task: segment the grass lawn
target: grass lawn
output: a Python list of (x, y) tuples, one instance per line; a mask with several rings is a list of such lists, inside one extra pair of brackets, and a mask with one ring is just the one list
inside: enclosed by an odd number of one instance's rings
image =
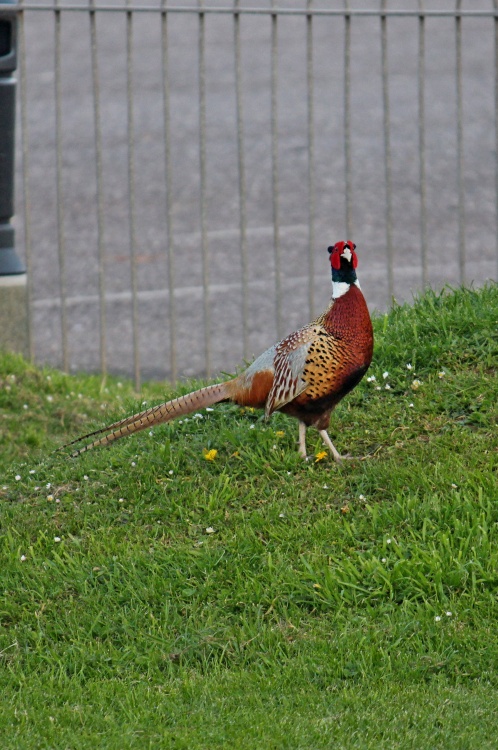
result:
[(465, 749), (498, 747), (498, 286), (490, 285), (481, 290), (430, 293), (375, 320), (376, 348), (369, 377), (336, 409), (329, 432), (339, 451), (367, 457), (337, 466), (323, 451), (318, 433), (308, 432), (308, 450), (315, 455), (306, 463), (297, 454), (297, 422), (277, 413), (266, 423), (259, 413), (225, 404), (74, 458), (52, 451), (70, 438), (193, 387), (151, 383), (137, 396), (130, 383), (39, 369), (10, 354), (0, 355), (0, 745), (2, 750), (167, 748), (197, 750), (220, 748), (260, 750), (342, 748)]

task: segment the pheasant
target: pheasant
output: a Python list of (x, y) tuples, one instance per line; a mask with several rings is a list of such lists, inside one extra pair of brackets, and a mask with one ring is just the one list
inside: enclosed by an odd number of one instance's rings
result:
[(357, 260), (356, 245), (350, 241), (341, 241), (328, 248), (332, 273), (332, 298), (326, 311), (310, 324), (291, 334), (265, 351), (244, 371), (233, 379), (205, 387), (128, 417), (74, 440), (65, 447), (95, 436), (101, 435), (75, 452), (73, 456), (158, 424), (163, 423), (217, 403), (229, 401), (239, 405), (264, 409), (267, 418), (275, 411), (280, 411), (299, 419), (299, 453), (306, 458), (306, 427), (315, 427), (335, 460), (340, 463), (341, 459), (327, 432), (331, 414), (338, 402), (359, 383), (370, 365), (373, 352), (373, 331), (369, 312), (356, 275)]

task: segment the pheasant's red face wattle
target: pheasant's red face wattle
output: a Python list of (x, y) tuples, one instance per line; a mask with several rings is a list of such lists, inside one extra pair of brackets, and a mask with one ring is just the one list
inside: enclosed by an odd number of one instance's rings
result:
[(351, 263), (353, 269), (357, 268), (358, 260), (355, 251), (356, 246), (353, 242), (348, 240), (349, 241), (342, 241), (338, 242), (333, 246), (328, 248), (332, 268), (339, 270), (341, 266), (341, 258), (343, 257)]

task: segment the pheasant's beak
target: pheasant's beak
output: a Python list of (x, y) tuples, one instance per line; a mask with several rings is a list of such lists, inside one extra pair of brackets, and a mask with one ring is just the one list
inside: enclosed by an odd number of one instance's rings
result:
[(341, 254), (341, 257), (345, 257), (348, 262), (351, 262), (352, 254), (352, 253), (349, 247), (347, 246), (346, 246)]

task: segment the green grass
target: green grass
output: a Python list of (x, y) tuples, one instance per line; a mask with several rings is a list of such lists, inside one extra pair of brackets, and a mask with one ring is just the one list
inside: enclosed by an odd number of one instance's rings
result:
[[(72, 459), (52, 450), (79, 434), (190, 387), (148, 384), (138, 398), (129, 383), (41, 370), (12, 355), (0, 355), (0, 733), (2, 749), (23, 749), (236, 748), (259, 750), (342, 748), (495, 748), (498, 731), (498, 287), (490, 285), (481, 290), (430, 294), (375, 320), (376, 350), (369, 376), (334, 412), (330, 433), (339, 450), (369, 457), (336, 466), (329, 458), (304, 462), (297, 456), (297, 423), (277, 413), (268, 423), (258, 413), (222, 404), (207, 414), (166, 425)], [(319, 435), (308, 432), (308, 451), (322, 451)], [(212, 448), (219, 451), (212, 462), (203, 455)]]

